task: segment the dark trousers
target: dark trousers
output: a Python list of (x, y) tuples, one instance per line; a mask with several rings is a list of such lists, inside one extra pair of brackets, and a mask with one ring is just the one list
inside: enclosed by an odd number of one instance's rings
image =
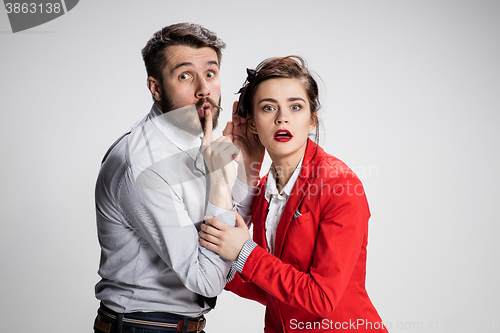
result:
[[(204, 321), (204, 317), (194, 318), (187, 317), (169, 313), (159, 312), (138, 312), (127, 314), (116, 313), (102, 304), (101, 305), (94, 324), (94, 333), (163, 333), (167, 332), (178, 333), (184, 333), (188, 332), (187, 328), (190, 327), (189, 322), (193, 323), (202, 320)], [(182, 326), (182, 331), (176, 328)], [(183, 322), (180, 326), (178, 322)], [(205, 331), (199, 331), (201, 333)]]

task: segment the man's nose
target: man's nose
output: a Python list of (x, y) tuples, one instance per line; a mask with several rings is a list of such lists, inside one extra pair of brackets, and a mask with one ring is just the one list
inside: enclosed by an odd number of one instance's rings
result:
[(210, 94), (210, 89), (206, 81), (203, 77), (201, 77), (197, 79), (198, 83), (197, 81), (196, 97), (199, 98), (208, 97)]

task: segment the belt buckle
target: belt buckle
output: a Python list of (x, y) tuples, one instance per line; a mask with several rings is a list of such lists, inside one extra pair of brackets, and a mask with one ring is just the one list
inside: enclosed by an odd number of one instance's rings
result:
[(199, 318), (197, 322), (196, 328), (196, 332), (198, 333), (202, 331), (205, 327), (206, 321), (204, 317), (203, 318)]

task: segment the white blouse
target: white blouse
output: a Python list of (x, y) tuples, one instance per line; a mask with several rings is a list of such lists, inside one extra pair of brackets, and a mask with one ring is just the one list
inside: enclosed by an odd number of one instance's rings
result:
[(267, 246), (268, 252), (274, 255), (276, 233), (277, 227), (291, 192), (300, 173), (303, 158), (303, 156), (291, 177), (283, 188), (281, 192), (278, 192), (276, 181), (276, 171), (273, 165), (271, 167), (268, 173), (266, 186), (265, 199), (269, 202), (268, 212), (265, 223)]

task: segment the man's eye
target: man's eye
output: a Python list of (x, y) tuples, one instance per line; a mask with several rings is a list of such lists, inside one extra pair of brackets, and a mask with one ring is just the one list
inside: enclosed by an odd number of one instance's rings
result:
[(299, 111), (301, 109), (301, 105), (294, 105), (290, 108), (294, 111)]
[(180, 75), (179, 78), (181, 80), (186, 80), (190, 78), (190, 75), (186, 73), (184, 73)]
[(207, 78), (211, 78), (215, 77), (215, 73), (210, 71), (211, 72), (207, 72)]

